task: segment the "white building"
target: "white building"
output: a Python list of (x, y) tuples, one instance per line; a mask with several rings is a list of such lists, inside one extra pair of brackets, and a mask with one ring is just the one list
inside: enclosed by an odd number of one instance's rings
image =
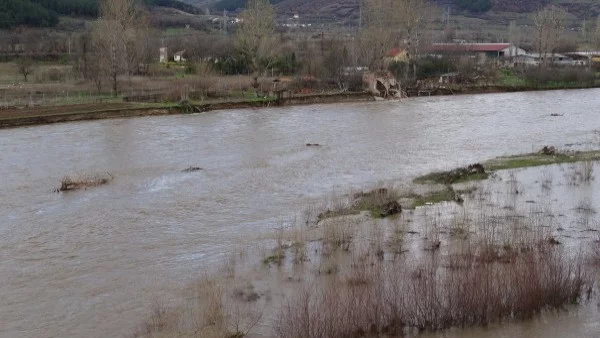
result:
[(167, 63), (168, 61), (168, 55), (167, 48), (165, 47), (161, 47), (159, 50), (160, 53), (159, 60), (160, 63)]
[(181, 50), (183, 51), (179, 51), (174, 54), (174, 61), (177, 62), (185, 62), (186, 60), (184, 56), (185, 52), (185, 50)]
[(589, 64), (587, 60), (580, 58), (575, 58), (564, 54), (558, 53), (549, 54), (545, 55), (541, 55), (538, 53), (528, 53), (526, 54), (517, 56), (514, 60), (515, 65), (519, 65), (536, 66), (542, 63), (546, 60), (548, 64), (567, 66), (584, 66)]

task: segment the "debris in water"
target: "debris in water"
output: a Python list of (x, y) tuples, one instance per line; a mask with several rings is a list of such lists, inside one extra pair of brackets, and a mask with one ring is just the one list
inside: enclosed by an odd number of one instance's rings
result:
[(199, 171), (203, 170), (203, 168), (194, 166), (191, 166), (183, 170), (182, 171), (182, 172), (187, 173)]
[(109, 173), (103, 174), (88, 175), (74, 176), (66, 176), (62, 178), (61, 182), (61, 186), (54, 191), (57, 192), (63, 192), (89, 188), (109, 183), (114, 177)]
[(547, 155), (555, 155), (556, 153), (556, 148), (553, 146), (544, 146), (539, 152), (540, 154)]

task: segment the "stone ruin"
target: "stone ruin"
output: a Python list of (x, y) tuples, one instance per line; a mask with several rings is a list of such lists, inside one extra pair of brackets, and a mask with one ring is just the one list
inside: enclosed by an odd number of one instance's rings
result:
[(398, 99), (403, 97), (403, 94), (400, 88), (400, 84), (390, 72), (367, 72), (363, 74), (363, 85), (367, 91), (377, 97), (389, 99)]

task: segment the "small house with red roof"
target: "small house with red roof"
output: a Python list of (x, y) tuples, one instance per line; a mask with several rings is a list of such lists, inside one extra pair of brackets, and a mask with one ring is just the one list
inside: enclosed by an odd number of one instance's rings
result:
[(408, 61), (409, 58), (408, 53), (405, 49), (399, 48), (394, 48), (392, 49), (386, 53), (386, 57), (385, 58), (387, 62), (404, 62)]

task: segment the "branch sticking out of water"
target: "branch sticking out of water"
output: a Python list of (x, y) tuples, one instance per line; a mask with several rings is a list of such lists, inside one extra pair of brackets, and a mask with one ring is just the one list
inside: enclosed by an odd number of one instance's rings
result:
[(64, 192), (77, 190), (90, 188), (95, 187), (101, 185), (107, 184), (115, 177), (109, 173), (105, 173), (103, 174), (96, 174), (90, 175), (86, 174), (78, 175), (68, 175), (62, 178), (60, 182), (60, 187), (56, 189), (56, 192)]

